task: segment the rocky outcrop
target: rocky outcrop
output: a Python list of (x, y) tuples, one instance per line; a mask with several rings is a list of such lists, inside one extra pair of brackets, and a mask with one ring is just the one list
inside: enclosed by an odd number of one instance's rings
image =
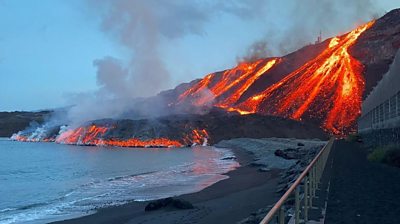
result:
[(235, 148), (244, 150), (254, 155), (254, 159), (249, 165), (255, 166), (259, 167), (259, 172), (266, 172), (273, 169), (281, 169), (281, 179), (278, 187), (277, 192), (285, 192), (291, 185), (326, 143), (326, 141), (322, 141), (318, 139), (308, 140), (300, 139), (268, 138), (259, 139), (239, 138), (238, 139), (224, 140), (216, 144), (215, 147), (230, 148)]
[(288, 169), (292, 173), (298, 173), (316, 154), (326, 142), (318, 139), (308, 140), (302, 139), (270, 138), (255, 139), (249, 138), (238, 138), (234, 139), (221, 141), (215, 145), (216, 147), (227, 148), (238, 148), (254, 155), (254, 159), (250, 165), (260, 167), (260, 171), (265, 171), (273, 169)]

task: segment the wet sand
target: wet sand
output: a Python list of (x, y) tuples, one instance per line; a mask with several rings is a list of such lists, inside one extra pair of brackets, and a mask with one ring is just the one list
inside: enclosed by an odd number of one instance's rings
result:
[(199, 192), (184, 195), (176, 197), (190, 202), (194, 205), (195, 209), (179, 210), (168, 208), (162, 209), (155, 211), (145, 212), (144, 209), (148, 202), (133, 202), (118, 206), (114, 206), (100, 209), (94, 214), (74, 219), (66, 220), (54, 223), (72, 224), (73, 223), (110, 223), (151, 224), (162, 223), (167, 224), (172, 223), (176, 224), (193, 223), (203, 224), (222, 223), (235, 223), (244, 219), (257, 210), (273, 204), (280, 198), (276, 191), (279, 179), (280, 170), (273, 170), (266, 172), (260, 172), (257, 167), (249, 165), (253, 158), (251, 154), (235, 148), (234, 152), (241, 167), (236, 170), (226, 173), (230, 178), (221, 181)]

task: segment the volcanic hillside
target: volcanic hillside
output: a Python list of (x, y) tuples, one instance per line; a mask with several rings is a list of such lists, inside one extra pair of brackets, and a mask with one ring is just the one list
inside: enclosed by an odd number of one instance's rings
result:
[(174, 90), (162, 93), (160, 97), (169, 98), (169, 108), (199, 108), (209, 106), (218, 107), (230, 111), (236, 111), (242, 114), (256, 113), (277, 116), (316, 123), (329, 132), (338, 135), (344, 135), (355, 130), (356, 120), (360, 114), (362, 100), (371, 90), (387, 71), (400, 45), (400, 9), (395, 9), (379, 19), (362, 25), (350, 32), (301, 49), (288, 55), (281, 57), (260, 59), (253, 62), (244, 62), (231, 69), (209, 74), (203, 78), (181, 86)]

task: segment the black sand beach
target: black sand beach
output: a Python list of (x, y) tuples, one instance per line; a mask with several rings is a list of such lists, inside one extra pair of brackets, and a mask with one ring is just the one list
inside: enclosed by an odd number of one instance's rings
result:
[(79, 218), (62, 221), (56, 223), (70, 224), (75, 223), (129, 223), (133, 224), (140, 223), (145, 224), (166, 223), (164, 224), (173, 223), (179, 224), (190, 223), (202, 223), (206, 224), (219, 223), (235, 223), (244, 219), (257, 210), (271, 205), (277, 201), (280, 195), (276, 192), (279, 179), (280, 170), (273, 170), (266, 172), (260, 172), (257, 167), (249, 165), (253, 158), (252, 155), (241, 150), (234, 150), (236, 156), (241, 165), (238, 169), (227, 174), (230, 178), (219, 182), (199, 192), (180, 196), (175, 198), (186, 200), (193, 204), (194, 209), (180, 210), (168, 208), (147, 212), (144, 209), (148, 202), (133, 202), (118, 206), (114, 206), (100, 209), (94, 214)]

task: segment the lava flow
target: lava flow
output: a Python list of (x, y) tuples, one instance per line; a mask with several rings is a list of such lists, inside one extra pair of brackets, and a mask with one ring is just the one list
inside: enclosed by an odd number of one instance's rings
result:
[(197, 106), (201, 106), (209, 103), (213, 103), (214, 99), (217, 99), (215, 106), (226, 109), (230, 109), (239, 99), (246, 90), (262, 75), (276, 64), (280, 60), (277, 58), (267, 60), (261, 59), (254, 62), (243, 62), (236, 67), (225, 71), (221, 73), (213, 73), (208, 75), (194, 86), (190, 88), (180, 95), (178, 99), (178, 103), (182, 103), (183, 101), (190, 100), (193, 105)]
[(196, 129), (192, 130), (192, 133), (181, 140), (174, 140), (163, 137), (157, 138), (147, 139), (143, 140), (138, 138), (121, 139), (107, 138), (106, 133), (111, 129), (109, 128), (92, 125), (88, 127), (80, 127), (75, 129), (69, 130), (63, 132), (58, 136), (55, 141), (62, 144), (90, 145), (116, 146), (123, 147), (182, 147), (186, 145), (197, 144), (204, 144), (209, 136), (205, 129), (198, 130)]
[[(332, 38), (326, 48), (313, 59), (307, 62), (274, 84), (266, 87), (263, 91), (247, 94), (248, 98), (239, 100), (245, 91), (249, 89), (261, 75), (268, 75), (272, 67), (283, 61), (285, 57), (272, 59), (265, 62), (261, 60), (251, 63), (244, 63), (231, 70), (227, 70), (221, 75), (217, 73), (210, 74), (191, 88), (179, 96), (178, 102), (190, 99), (193, 105), (203, 105), (212, 101), (213, 106), (223, 108), (229, 111), (236, 111), (242, 114), (259, 113), (285, 117), (298, 120), (313, 120), (319, 122), (324, 129), (336, 135), (343, 135), (353, 130), (355, 126), (355, 122), (360, 113), (362, 98), (362, 94), (364, 90), (363, 65), (349, 54), (348, 50), (357, 40), (362, 33), (375, 23), (372, 21), (355, 29), (349, 33), (339, 37)], [(208, 89), (212, 94), (200, 94)]]
[(315, 58), (288, 75), (279, 82), (271, 86), (264, 91), (250, 98), (237, 107), (241, 109), (252, 113), (259, 112), (281, 116), (288, 117), (299, 120), (303, 118), (323, 120), (322, 127), (336, 135), (342, 135), (349, 132), (352, 129), (361, 109), (362, 95), (364, 88), (364, 79), (362, 74), (363, 68), (361, 63), (354, 58), (348, 53), (348, 49), (354, 44), (359, 36), (366, 30), (373, 25), (373, 21), (361, 26), (344, 36), (332, 38), (328, 47)]
[(192, 142), (192, 144), (196, 144), (201, 145), (199, 144), (206, 145), (207, 143), (207, 139), (208, 141), (209, 136), (208, 132), (204, 129), (193, 129), (191, 135), (189, 135), (185, 136), (184, 141), (184, 142), (189, 143), (187, 142)]

